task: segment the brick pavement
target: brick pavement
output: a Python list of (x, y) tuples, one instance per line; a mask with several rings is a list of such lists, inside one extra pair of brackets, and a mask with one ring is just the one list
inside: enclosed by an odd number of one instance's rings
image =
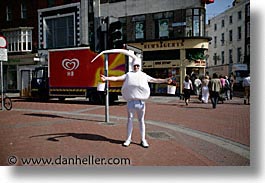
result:
[[(210, 104), (202, 104), (198, 100), (193, 98), (189, 106), (186, 106), (184, 102), (174, 97), (152, 97), (147, 102), (146, 118), (147, 128), (147, 138), (150, 145), (148, 149), (142, 148), (139, 144), (140, 135), (137, 122), (134, 123), (133, 143), (127, 148), (120, 146), (126, 137), (126, 103), (121, 102), (117, 105), (110, 106), (110, 124), (104, 123), (104, 106), (92, 105), (85, 101), (58, 103), (52, 101), (48, 103), (30, 102), (22, 100), (17, 100), (13, 103), (14, 109), (10, 111), (0, 111), (1, 118), (0, 121), (1, 138), (0, 145), (1, 150), (0, 155), (0, 165), (9, 165), (8, 158), (13, 155), (18, 158), (37, 158), (42, 157), (60, 161), (58, 157), (76, 157), (91, 159), (90, 165), (93, 166), (115, 166), (108, 164), (99, 165), (91, 162), (96, 158), (127, 158), (131, 161), (126, 166), (130, 165), (159, 166), (245, 166), (250, 164), (249, 156), (250, 136), (250, 105), (243, 105), (243, 98), (235, 98), (231, 101), (226, 101), (225, 104), (219, 104), (216, 109), (212, 109)], [(15, 165), (22, 165), (21, 159)], [(119, 159), (115, 159), (117, 164)], [(65, 166), (66, 164), (58, 166)]]

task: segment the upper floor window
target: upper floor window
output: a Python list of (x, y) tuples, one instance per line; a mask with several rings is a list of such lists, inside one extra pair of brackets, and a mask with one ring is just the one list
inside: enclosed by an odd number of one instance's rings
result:
[(159, 27), (159, 38), (168, 37), (169, 37), (169, 23), (168, 19), (162, 19), (158, 21)]
[(250, 4), (247, 4), (246, 7), (246, 14), (249, 18), (250, 14)]
[(237, 63), (241, 63), (242, 55), (242, 48), (240, 47), (238, 48), (237, 49)]
[(229, 41), (232, 42), (233, 40), (233, 33), (231, 29), (229, 32)]
[(15, 30), (13, 31), (9, 31), (3, 32), (4, 36), (7, 38), (8, 46), (8, 51), (11, 52), (28, 52), (32, 51), (32, 28), (27, 28), (29, 29), (24, 28), (22, 29)]
[[(145, 15), (138, 15), (140, 16), (136, 16), (132, 17), (132, 22), (134, 22), (134, 39), (137, 40), (145, 39), (145, 31), (146, 33), (145, 26)], [(126, 22), (125, 18), (124, 21), (125, 22)]]
[(223, 50), (221, 53), (221, 61), (223, 65), (225, 62), (225, 52)]
[(190, 37), (193, 36), (204, 36), (205, 32), (205, 23), (204, 25), (205, 17), (205, 10), (203, 9), (199, 9), (195, 8), (197, 9), (187, 9), (186, 12), (186, 36)]
[(242, 18), (242, 11), (239, 11), (238, 14), (238, 20), (241, 20)]
[(49, 18), (45, 18), (44, 21), (44, 48), (55, 48), (71, 46), (75, 46), (75, 38), (74, 15), (72, 14), (68, 14), (68, 15), (56, 17)]
[(217, 36), (215, 36), (214, 39), (214, 48), (218, 47), (217, 46)]
[(221, 26), (224, 27), (225, 25), (225, 20), (222, 20), (221, 22)]
[(169, 26), (171, 21), (171, 25), (172, 27), (173, 16), (173, 12), (162, 12), (164, 13), (160, 13), (154, 14), (155, 26), (155, 37), (158, 38), (169, 38), (170, 36), (170, 30)]
[(138, 21), (140, 22), (135, 22), (135, 39), (144, 39), (145, 37), (145, 25), (144, 27), (145, 23), (144, 21)]
[(218, 30), (217, 29), (217, 24), (214, 24), (214, 31)]
[(233, 63), (233, 50), (231, 49), (229, 49), (229, 63)]
[(241, 27), (238, 27), (238, 40), (241, 40), (242, 36), (242, 31)]
[(225, 42), (225, 36), (223, 32), (221, 35), (221, 45), (223, 46)]
[(27, 17), (27, 8), (25, 2), (22, 2), (21, 5), (21, 19), (26, 19)]
[(7, 6), (6, 7), (6, 21), (11, 21), (12, 19), (12, 9), (10, 5), (9, 5)]
[(217, 65), (218, 58), (217, 53), (214, 53), (213, 59), (214, 61), (214, 65)]
[(247, 25), (246, 30), (247, 28), (246, 35), (248, 39), (250, 36), (250, 22), (247, 22)]
[(232, 24), (233, 22), (233, 16), (231, 16), (233, 15), (229, 16), (229, 23)]

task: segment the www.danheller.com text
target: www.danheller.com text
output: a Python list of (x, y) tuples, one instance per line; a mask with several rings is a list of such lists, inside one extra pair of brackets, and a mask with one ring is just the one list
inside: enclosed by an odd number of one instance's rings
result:
[(50, 166), (57, 165), (70, 165), (91, 166), (110, 166), (127, 165), (131, 165), (131, 161), (129, 158), (119, 157), (112, 157), (108, 158), (104, 157), (97, 157), (93, 155), (89, 155), (85, 157), (81, 157), (77, 155), (73, 157), (65, 157), (60, 155), (60, 156), (52, 158), (42, 157), (25, 157), (9, 156), (8, 159), (8, 164), (11, 165), (34, 166), (32, 165), (46, 165)]

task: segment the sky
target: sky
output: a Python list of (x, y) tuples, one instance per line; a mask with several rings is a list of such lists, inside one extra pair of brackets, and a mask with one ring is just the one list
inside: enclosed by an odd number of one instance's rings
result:
[(213, 3), (206, 5), (206, 22), (208, 22), (208, 18), (209, 19), (223, 12), (227, 9), (233, 6), (232, 5), (232, 4), (234, 0), (215, 0), (214, 3)]

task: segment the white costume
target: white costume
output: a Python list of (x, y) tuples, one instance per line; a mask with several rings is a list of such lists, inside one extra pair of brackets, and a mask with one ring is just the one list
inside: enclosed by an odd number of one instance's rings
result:
[(145, 100), (149, 98), (150, 94), (150, 88), (148, 84), (148, 82), (150, 82), (152, 78), (143, 72), (141, 71), (137, 71), (139, 72), (128, 72), (126, 75), (125, 80), (122, 87), (122, 94), (123, 98), (127, 101), (134, 100)]
[[(141, 144), (144, 148), (149, 146), (145, 139), (145, 125), (144, 121), (145, 109), (145, 100), (149, 98), (150, 94), (150, 88), (147, 82), (159, 83), (163, 83), (168, 81), (164, 79), (155, 79), (143, 72), (139, 69), (127, 73), (121, 76), (113, 77), (105, 77), (105, 80), (120, 81), (124, 81), (122, 88), (122, 94), (123, 98), (127, 101), (128, 119), (127, 128), (127, 139), (123, 145), (128, 147), (131, 141), (133, 126), (133, 119), (134, 113), (137, 113), (139, 123), (140, 127), (141, 139), (142, 140)], [(133, 58), (133, 65), (141, 65), (141, 59), (132, 53), (127, 50), (119, 49), (115, 49), (111, 50), (107, 50), (102, 52), (93, 59), (92, 62), (96, 60), (99, 56), (103, 54), (114, 53), (122, 53), (129, 56)]]

